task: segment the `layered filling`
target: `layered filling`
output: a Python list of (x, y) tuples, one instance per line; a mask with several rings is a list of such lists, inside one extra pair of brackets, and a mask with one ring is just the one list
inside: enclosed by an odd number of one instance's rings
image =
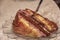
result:
[(53, 22), (43, 17), (39, 14), (38, 14), (35, 12), (29, 9), (24, 9), (26, 10), (19, 10), (17, 13), (13, 22), (13, 28), (14, 32), (20, 34), (24, 36), (37, 37), (49, 36), (50, 34), (58, 29), (57, 25)]

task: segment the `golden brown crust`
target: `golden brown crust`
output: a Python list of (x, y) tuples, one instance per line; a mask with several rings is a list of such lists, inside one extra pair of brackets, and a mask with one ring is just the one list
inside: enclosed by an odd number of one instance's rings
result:
[(24, 9), (26, 10), (19, 10), (17, 13), (13, 22), (13, 28), (14, 32), (25, 36), (36, 37), (48, 36), (53, 32), (57, 30), (58, 28), (56, 24), (57, 23), (55, 23), (51, 21), (46, 18), (43, 17), (39, 14), (38, 14), (35, 12), (29, 9)]
[[(35, 25), (33, 25), (24, 18), (25, 17), (19, 14), (16, 14), (18, 15), (14, 18), (17, 18), (18, 16), (18, 21), (17, 19), (13, 21), (14, 28), (13, 28), (15, 32), (25, 36), (25, 35), (28, 36), (26, 35), (34, 37), (32, 36), (37, 37), (39, 36), (40, 37), (41, 36), (45, 36), (45, 34), (40, 31), (38, 31), (40, 30), (35, 27), (33, 26)], [(21, 31), (19, 30), (22, 29)], [(21, 17), (20, 18), (20, 16), (21, 16)], [(17, 22), (17, 23), (16, 24), (16, 22)], [(31, 30), (31, 28), (32, 28), (32, 29)], [(31, 31), (32, 31), (32, 32), (31, 33)]]
[(51, 21), (46, 18), (43, 17), (38, 14), (37, 14), (33, 16), (33, 18), (40, 22), (41, 22), (45, 25), (45, 29), (46, 28), (50, 31), (48, 32), (53, 32), (57, 30), (58, 28), (56, 24), (57, 23), (55, 23)]

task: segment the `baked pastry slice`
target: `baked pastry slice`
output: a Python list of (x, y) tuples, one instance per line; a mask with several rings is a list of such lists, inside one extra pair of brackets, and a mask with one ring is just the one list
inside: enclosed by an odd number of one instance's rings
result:
[(41, 36), (46, 36), (44, 33), (37, 28), (35, 26), (35, 24), (34, 26), (31, 22), (30, 24), (31, 21), (32, 20), (27, 17), (26, 18), (24, 14), (24, 16), (19, 14), (22, 12), (20, 12), (18, 13), (17, 14), (14, 21), (13, 22), (13, 31), (18, 34), (25, 36), (36, 37), (41, 37), (39, 36), (43, 37)]
[(13, 31), (18, 34), (25, 36), (34, 37), (43, 37), (44, 36), (45, 37), (50, 35), (50, 34), (58, 29), (57, 25), (53, 22), (43, 17), (39, 14), (38, 14), (35, 12), (29, 9), (24, 9), (26, 10), (19, 10), (16, 15), (14, 20), (13, 21)]

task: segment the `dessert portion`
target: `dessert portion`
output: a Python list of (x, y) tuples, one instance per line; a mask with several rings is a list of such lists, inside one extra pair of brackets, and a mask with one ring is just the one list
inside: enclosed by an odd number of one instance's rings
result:
[(29, 9), (24, 9), (26, 10), (19, 10), (16, 14), (15, 19), (13, 21), (13, 31), (18, 34), (25, 36), (34, 37), (44, 37), (48, 36), (52, 33), (58, 30), (58, 28), (56, 24), (57, 23), (55, 23), (51, 21), (46, 18), (43, 17), (39, 14)]

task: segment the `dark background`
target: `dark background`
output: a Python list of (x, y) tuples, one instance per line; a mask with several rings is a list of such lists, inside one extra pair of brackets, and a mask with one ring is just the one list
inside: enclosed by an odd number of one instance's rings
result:
[(54, 0), (58, 6), (60, 9), (60, 0)]

